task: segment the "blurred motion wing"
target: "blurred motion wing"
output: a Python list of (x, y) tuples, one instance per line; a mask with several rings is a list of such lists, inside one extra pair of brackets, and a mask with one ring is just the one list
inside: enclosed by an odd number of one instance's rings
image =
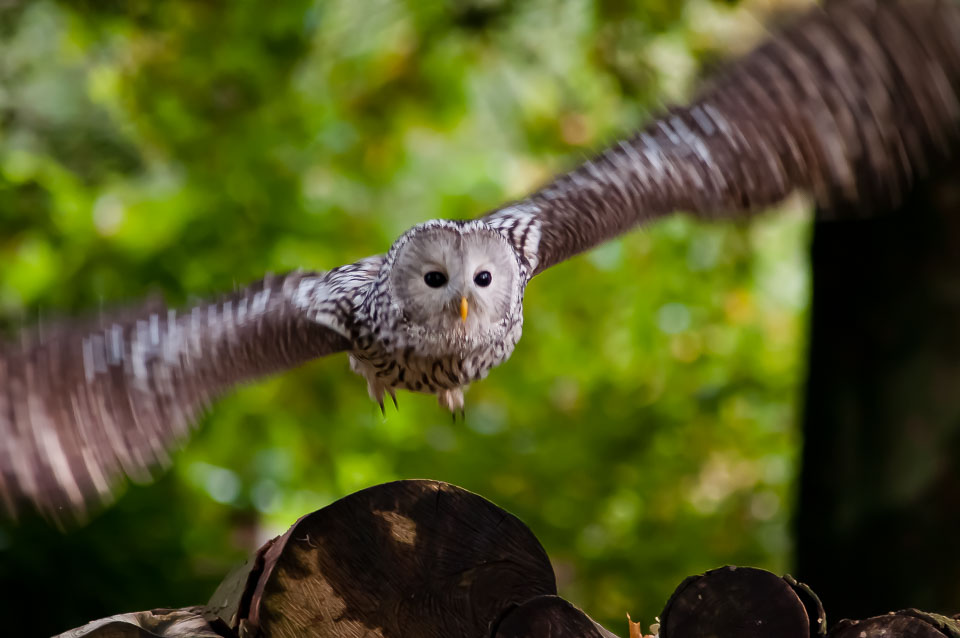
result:
[(375, 278), (381, 259), (373, 258), (324, 273), (294, 273), (279, 277), (270, 276), (215, 303), (198, 304), (181, 312), (157, 308), (107, 315), (85, 325), (76, 322), (39, 330), (0, 350), (0, 504), (12, 515), (28, 502), (47, 517), (59, 522), (83, 519), (92, 505), (110, 502), (123, 474), (138, 480), (149, 480), (153, 469), (169, 463), (169, 452), (184, 440), (207, 402), (239, 383), (293, 367), (312, 359), (349, 348), (347, 336), (355, 302)]
[(836, 215), (892, 207), (938, 159), (948, 155), (957, 141), (960, 118), (960, 3), (934, 0), (854, 0), (830, 3), (809, 13), (732, 65), (685, 108), (673, 109), (630, 139), (624, 140), (522, 201), (489, 214), (485, 219), (509, 236), (539, 271), (658, 217), (681, 209), (706, 218), (744, 214), (774, 204), (798, 189), (811, 192), (820, 206)]

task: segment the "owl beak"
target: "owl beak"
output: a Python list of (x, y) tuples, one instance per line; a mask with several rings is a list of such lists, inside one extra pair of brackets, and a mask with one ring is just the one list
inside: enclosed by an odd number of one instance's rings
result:
[(464, 296), (462, 296), (460, 302), (460, 315), (462, 322), (465, 322), (467, 318), (469, 309), (468, 304), (467, 298)]

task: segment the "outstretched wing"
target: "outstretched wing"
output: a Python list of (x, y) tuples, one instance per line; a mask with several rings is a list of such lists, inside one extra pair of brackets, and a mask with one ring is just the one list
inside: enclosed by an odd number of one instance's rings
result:
[(161, 308), (105, 316), (87, 325), (71, 323), (25, 335), (21, 343), (0, 349), (0, 504), (13, 515), (27, 503), (57, 522), (83, 518), (92, 504), (109, 502), (123, 474), (142, 480), (150, 479), (152, 470), (167, 463), (169, 451), (186, 438), (199, 413), (210, 400), (239, 383), (299, 365), (311, 359), (349, 348), (348, 331), (356, 302), (375, 277), (382, 259), (378, 257), (323, 273), (298, 272), (279, 277), (270, 276), (215, 303), (199, 304), (180, 312)]
[(935, 0), (855, 0), (831, 3), (803, 17), (732, 66), (687, 107), (674, 109), (633, 137), (619, 143), (525, 199), (488, 215), (485, 219), (509, 236), (538, 272), (654, 218), (682, 209), (703, 217), (748, 213), (777, 202), (799, 188), (810, 191), (822, 207), (837, 212), (882, 208), (897, 202), (909, 186), (956, 143), (960, 121), (960, 4)]

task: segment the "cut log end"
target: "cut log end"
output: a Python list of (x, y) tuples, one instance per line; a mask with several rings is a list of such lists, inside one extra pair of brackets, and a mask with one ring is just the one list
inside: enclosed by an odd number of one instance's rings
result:
[(226, 594), (211, 601), (223, 610), (221, 618), (236, 630), (242, 622), (272, 637), (300, 636), (413, 635), (425, 638), (458, 635), (485, 635), (508, 608), (537, 596), (557, 593), (552, 567), (541, 545), (527, 527), (514, 516), (471, 492), (438, 481), (412, 480), (385, 484), (358, 492), (301, 519), (262, 554), (262, 565), (250, 564), (246, 579), (240, 573)]
[(677, 588), (661, 613), (660, 638), (683, 638), (691, 636), (736, 636), (740, 638), (766, 638), (773, 635), (782, 638), (809, 638), (817, 632), (817, 622), (812, 635), (807, 608), (789, 582), (765, 570), (750, 568), (725, 567), (688, 578)]

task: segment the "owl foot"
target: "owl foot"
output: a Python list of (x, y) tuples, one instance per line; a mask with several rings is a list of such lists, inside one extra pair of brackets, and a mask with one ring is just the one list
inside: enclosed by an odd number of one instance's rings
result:
[(394, 389), (381, 384), (374, 378), (368, 377), (368, 381), (367, 385), (368, 393), (372, 400), (376, 402), (383, 416), (385, 416), (385, 404), (384, 399), (386, 394), (389, 394), (396, 408), (398, 408), (398, 405)]
[[(373, 397), (377, 403), (380, 409), (382, 415), (385, 416), (385, 411), (384, 392), (381, 390), (377, 396)], [(387, 388), (386, 392), (390, 397), (395, 407), (395, 409), (399, 410), (398, 404), (395, 391), (391, 388)]]
[(463, 413), (464, 409), (464, 396), (461, 388), (456, 388), (437, 392), (437, 396), (439, 404), (455, 414), (459, 412)]

